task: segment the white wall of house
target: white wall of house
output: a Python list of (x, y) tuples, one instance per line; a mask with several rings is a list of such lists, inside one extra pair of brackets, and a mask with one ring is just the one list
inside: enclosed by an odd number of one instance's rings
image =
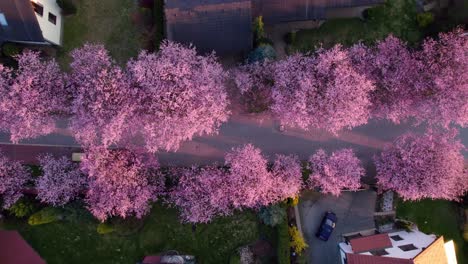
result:
[[(384, 249), (390, 254), (381, 257), (390, 257), (408, 259), (413, 258), (421, 252), (425, 248), (429, 246), (437, 237), (434, 235), (428, 235), (419, 231), (415, 230), (411, 232), (401, 231), (388, 234), (390, 238), (392, 244), (392, 248), (388, 248)], [(353, 253), (351, 245), (343, 242), (339, 243), (340, 251), (342, 258), (342, 262), (346, 253)], [(409, 244), (413, 244), (417, 249), (407, 251), (401, 250), (398, 246), (408, 245)], [(391, 237), (396, 235), (400, 236), (404, 240), (396, 241), (391, 238)], [(358, 253), (360, 254), (371, 255), (371, 253), (369, 252)]]
[[(61, 11), (61, 8), (57, 5), (56, 0), (30, 0), (33, 2), (43, 7), (43, 11), (42, 15), (35, 13), (40, 27), (41, 28), (44, 39), (49, 42), (56, 45), (62, 45), (62, 37), (63, 23)], [(55, 24), (52, 22), (55, 15)]]

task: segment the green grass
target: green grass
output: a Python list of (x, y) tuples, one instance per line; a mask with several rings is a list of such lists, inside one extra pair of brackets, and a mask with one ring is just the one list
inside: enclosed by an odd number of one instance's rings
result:
[(460, 228), (460, 219), (457, 205), (453, 202), (441, 200), (424, 200), (417, 202), (399, 202), (397, 206), (397, 217), (409, 220), (417, 224), (418, 228), (423, 232), (428, 234), (432, 233), (438, 235), (443, 235), (445, 240), (454, 240), (458, 261), (458, 263), (468, 263), (468, 243), (463, 240)]
[(389, 0), (384, 4), (370, 9), (369, 13), (369, 17), (366, 21), (356, 18), (330, 19), (323, 23), (319, 28), (315, 29), (301, 30), (296, 33), (296, 39), (289, 49), (292, 51), (306, 52), (315, 50), (319, 47), (328, 48), (339, 43), (345, 46), (350, 46), (361, 41), (367, 44), (371, 44), (378, 40), (382, 39), (391, 34), (401, 38), (407, 41), (411, 44), (417, 44), (422, 38), (422, 32), (417, 26), (415, 5), (413, 0)]
[(140, 48), (140, 36), (138, 28), (132, 22), (132, 14), (136, 9), (136, 1), (132, 0), (81, 0), (76, 2), (77, 8), (77, 14), (65, 17), (64, 21), (63, 46), (59, 53), (58, 61), (65, 69), (70, 61), (68, 53), (75, 48), (79, 47), (86, 43), (104, 44), (116, 61), (120, 63), (124, 63), (130, 58), (136, 56)]
[[(80, 264), (84, 263), (91, 264), (102, 264), (135, 263), (141, 260), (144, 255), (154, 254), (168, 250), (176, 250), (182, 253), (195, 255), (200, 263), (227, 263), (231, 254), (240, 246), (248, 244), (258, 239), (260, 227), (256, 217), (252, 212), (246, 212), (238, 213), (231, 217), (217, 219), (209, 225), (197, 225), (196, 232), (191, 231), (193, 226), (179, 223), (177, 211), (158, 204), (152, 208), (150, 215), (144, 221), (144, 225), (134, 224), (133, 232), (116, 232), (100, 236), (96, 231), (98, 222), (82, 208), (74, 221), (66, 221), (36, 226), (30, 226), (23, 220), (9, 218), (4, 221), (3, 227), (7, 229), (18, 229), (23, 236), (49, 264)], [(141, 223), (135, 220), (125, 222), (136, 223)]]

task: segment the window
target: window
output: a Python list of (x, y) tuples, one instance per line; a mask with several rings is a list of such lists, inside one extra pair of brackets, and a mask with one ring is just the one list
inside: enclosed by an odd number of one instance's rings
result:
[(38, 15), (43, 16), (43, 8), (44, 10), (43, 6), (38, 4), (34, 2), (31, 2), (32, 5), (34, 10)]
[(404, 239), (402, 238), (398, 235), (393, 235), (395, 236), (390, 236), (391, 239), (395, 241), (400, 241)]
[(370, 252), (371, 254), (375, 256), (381, 256), (390, 254), (384, 249), (381, 249), (379, 250), (375, 250)]
[(0, 13), (0, 25), (3, 26), (8, 26), (8, 24), (5, 16), (4, 13)]
[(55, 26), (56, 22), (57, 17), (51, 13), (49, 11), (48, 18), (49, 22), (53, 23)]
[(419, 248), (416, 247), (412, 244), (408, 244), (406, 245), (398, 246), (401, 250), (405, 251), (409, 251), (414, 250)]

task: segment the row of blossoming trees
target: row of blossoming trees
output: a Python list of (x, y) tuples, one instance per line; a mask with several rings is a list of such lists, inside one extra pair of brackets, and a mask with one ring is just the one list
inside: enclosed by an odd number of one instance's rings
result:
[[(311, 172), (308, 179), (303, 182), (303, 168), (297, 156), (277, 155), (271, 165), (258, 148), (249, 144), (234, 149), (225, 155), (225, 166), (216, 166), (181, 168), (173, 169), (170, 174), (163, 174), (154, 156), (143, 153), (134, 153), (128, 150), (108, 150), (104, 148), (93, 148), (86, 153), (80, 166), (64, 157), (56, 159), (49, 155), (39, 156), (43, 174), (33, 180), (29, 171), (18, 162), (12, 161), (0, 154), (0, 192), (4, 208), (8, 208), (22, 196), (25, 188), (33, 184), (37, 191), (37, 199), (46, 204), (61, 206), (78, 197), (83, 197), (91, 213), (101, 221), (114, 216), (126, 217), (132, 215), (140, 218), (148, 212), (151, 203), (159, 198), (180, 209), (182, 218), (186, 222), (205, 223), (217, 216), (226, 216), (232, 214), (235, 210), (258, 209), (298, 195), (302, 189), (312, 189), (338, 196), (342, 190), (358, 190), (361, 185), (361, 179), (365, 173), (360, 161), (351, 149), (342, 149), (329, 154), (320, 149), (310, 157), (305, 168)], [(453, 135), (439, 134), (432, 132), (424, 136), (405, 134), (395, 140), (393, 145), (387, 146), (380, 156), (375, 157), (378, 185), (380, 189), (397, 191), (404, 199), (415, 200), (424, 198), (458, 200), (468, 189), (468, 174), (464, 167), (464, 160), (461, 152), (464, 147)], [(165, 186), (167, 176), (175, 183)]]
[(367, 123), (371, 117), (387, 119), (397, 123), (408, 120), (446, 126), (453, 124), (466, 126), (468, 122), (468, 91), (467, 87), (468, 71), (468, 38), (463, 36), (460, 28), (452, 32), (440, 35), (438, 40), (426, 39), (419, 50), (410, 49), (400, 40), (391, 36), (371, 47), (360, 44), (347, 48), (338, 45), (330, 49), (320, 49), (316, 53), (304, 55), (297, 54), (280, 61), (251, 64), (238, 67), (228, 72), (224, 70), (213, 55), (198, 56), (195, 49), (168, 42), (162, 45), (160, 52), (154, 54), (143, 52), (124, 67), (117, 65), (101, 45), (87, 45), (72, 52), (71, 72), (67, 73), (62, 72), (55, 61), (41, 61), (37, 53), (27, 52), (17, 57), (19, 68), (14, 70), (0, 65), (0, 129), (10, 133), (14, 143), (54, 132), (57, 119), (66, 118), (70, 120), (70, 128), (79, 142), (85, 146), (101, 146), (108, 147), (114, 144), (127, 148), (135, 143), (144, 144), (147, 151), (176, 150), (182, 142), (198, 135), (216, 133), (222, 123), (227, 121), (230, 114), (228, 109), (227, 80), (232, 79), (245, 98), (260, 109), (269, 110), (285, 125), (304, 129), (319, 128), (335, 133)]

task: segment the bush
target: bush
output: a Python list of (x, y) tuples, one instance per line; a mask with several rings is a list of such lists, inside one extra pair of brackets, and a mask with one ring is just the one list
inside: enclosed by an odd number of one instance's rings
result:
[(434, 20), (433, 14), (429, 12), (423, 12), (425, 13), (421, 13), (417, 14), (417, 15), (416, 19), (419, 27), (424, 28), (430, 25)]
[(290, 258), (290, 240), (288, 230), (288, 226), (286, 222), (282, 222), (284, 223), (278, 225), (277, 230), (277, 250), (278, 264), (289, 264), (291, 263)]
[(269, 226), (273, 227), (284, 222), (286, 218), (286, 213), (284, 209), (278, 205), (273, 205), (268, 207), (264, 207), (260, 210), (258, 215), (262, 222)]
[(401, 229), (403, 229), (408, 232), (412, 232), (412, 223), (408, 221), (399, 219), (395, 221), (395, 227)]
[(284, 40), (286, 43), (286, 44), (290, 45), (294, 45), (294, 44), (296, 40), (296, 35), (297, 35), (295, 31), (293, 31), (288, 33), (287, 33), (284, 38)]
[(111, 233), (115, 231), (115, 229), (111, 224), (105, 223), (100, 223), (97, 227), (97, 233), (102, 235)]
[(5, 43), (1, 48), (3, 55), (9, 57), (13, 57), (21, 53), (22, 49), (17, 44), (11, 43)]
[(77, 10), (75, 6), (72, 1), (73, 0), (56, 0), (57, 4), (62, 10), (62, 14), (65, 15), (69, 15), (74, 14), (78, 11)]
[(158, 50), (164, 38), (165, 34), (164, 29), (165, 31), (164, 22), (164, 0), (154, 0), (153, 16), (155, 21), (155, 48)]
[(295, 196), (297, 197), (291, 198), (292, 197), (287, 198), (287, 205), (291, 207), (293, 207), (297, 205), (298, 205), (299, 201), (299, 196)]
[(262, 39), (263, 39), (266, 37), (264, 29), (263, 17), (261, 16), (257, 16), (259, 17), (256, 17), (253, 23), (253, 28), (254, 42), (256, 46), (260, 44)]
[(61, 213), (59, 209), (51, 207), (47, 207), (37, 212), (30, 216), (28, 220), (28, 224), (33, 226), (38, 225), (40, 225), (54, 222), (58, 221), (62, 219)]
[(247, 59), (247, 63), (251, 64), (252, 63), (258, 62), (262, 62), (266, 60), (275, 60), (277, 56), (276, 53), (275, 49), (271, 45), (267, 44), (262, 44), (259, 46), (251, 52), (249, 54)]
[(299, 232), (296, 226), (291, 226), (293, 227), (289, 227), (289, 234), (291, 238), (290, 245), (294, 250), (294, 251), (300, 255), (304, 249), (308, 247), (308, 246), (301, 234)]
[(30, 216), (36, 209), (36, 205), (29, 199), (23, 197), (20, 199), (8, 209), (10, 213), (16, 217), (21, 218)]

